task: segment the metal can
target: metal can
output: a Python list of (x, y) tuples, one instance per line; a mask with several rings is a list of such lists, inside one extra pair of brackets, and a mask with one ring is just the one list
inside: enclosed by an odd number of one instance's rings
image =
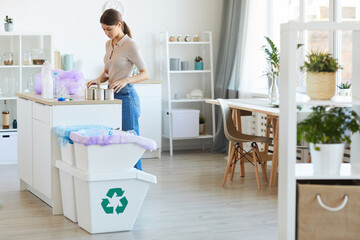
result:
[(112, 89), (107, 89), (103, 90), (105, 91), (105, 100), (114, 100), (114, 90)]
[(104, 89), (100, 88), (99, 88), (95, 90), (95, 100), (104, 100)]
[(87, 89), (86, 90), (86, 99), (89, 100), (94, 100), (95, 90), (94, 88), (89, 88)]

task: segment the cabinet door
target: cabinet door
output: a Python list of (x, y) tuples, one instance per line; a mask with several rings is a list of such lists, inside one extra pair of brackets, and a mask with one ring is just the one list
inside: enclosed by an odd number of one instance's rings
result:
[(50, 124), (40, 121), (36, 119), (33, 119), (33, 187), (50, 199), (51, 199), (51, 131)]
[(33, 132), (32, 123), (32, 101), (27, 100), (19, 98), (17, 101), (17, 111), (18, 133), (18, 145), (17, 149), (18, 153), (18, 170), (19, 178), (31, 186), (33, 180), (32, 176), (33, 154), (33, 147), (32, 130)]
[(161, 149), (161, 84), (136, 84), (135, 87), (138, 93), (140, 100), (140, 104), (141, 114), (139, 120), (139, 127), (140, 135), (154, 140), (157, 145), (157, 147)]

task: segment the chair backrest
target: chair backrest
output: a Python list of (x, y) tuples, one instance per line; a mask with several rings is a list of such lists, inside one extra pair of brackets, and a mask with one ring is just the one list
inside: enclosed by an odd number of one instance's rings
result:
[(224, 132), (226, 137), (229, 141), (234, 141), (233, 133), (237, 132), (237, 130), (234, 124), (234, 123), (230, 109), (228, 105), (224, 99), (217, 99), (218, 103), (219, 102), (222, 112), (224, 128)]

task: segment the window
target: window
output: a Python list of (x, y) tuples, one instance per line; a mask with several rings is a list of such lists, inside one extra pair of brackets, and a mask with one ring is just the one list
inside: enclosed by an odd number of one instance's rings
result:
[[(280, 24), (290, 21), (298, 21), (302, 22), (317, 21), (332, 21), (336, 22), (347, 21), (360, 21), (360, 0), (274, 0), (271, 10), (272, 14), (267, 15), (272, 18), (268, 21), (273, 23), (271, 29), (268, 29), (267, 33), (274, 33), (269, 35), (277, 46), (280, 47)], [(338, 59), (340, 64), (344, 69), (337, 72), (337, 84), (347, 82), (351, 83), (352, 79), (352, 31), (306, 31), (299, 34), (299, 43), (304, 43), (303, 54), (304, 55), (311, 50), (321, 50), (330, 52), (334, 57)], [(253, 86), (255, 92), (260, 92), (266, 90), (267, 82), (264, 78), (259, 78)], [(299, 73), (299, 79), (297, 83), (299, 91), (305, 91), (305, 82), (301, 73)], [(304, 62), (304, 56), (299, 56), (299, 63)]]

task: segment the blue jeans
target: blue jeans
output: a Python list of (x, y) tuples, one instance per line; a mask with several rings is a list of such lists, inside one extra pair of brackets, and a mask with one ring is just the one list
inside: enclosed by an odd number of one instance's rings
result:
[[(128, 84), (122, 89), (121, 89), (119, 93), (114, 93), (114, 98), (122, 100), (122, 129), (123, 131), (134, 130), (138, 136), (139, 134), (139, 124), (138, 120), (140, 115), (140, 102), (139, 97), (135, 89), (132, 84)], [(142, 168), (141, 157), (134, 167), (139, 170), (142, 170)]]

